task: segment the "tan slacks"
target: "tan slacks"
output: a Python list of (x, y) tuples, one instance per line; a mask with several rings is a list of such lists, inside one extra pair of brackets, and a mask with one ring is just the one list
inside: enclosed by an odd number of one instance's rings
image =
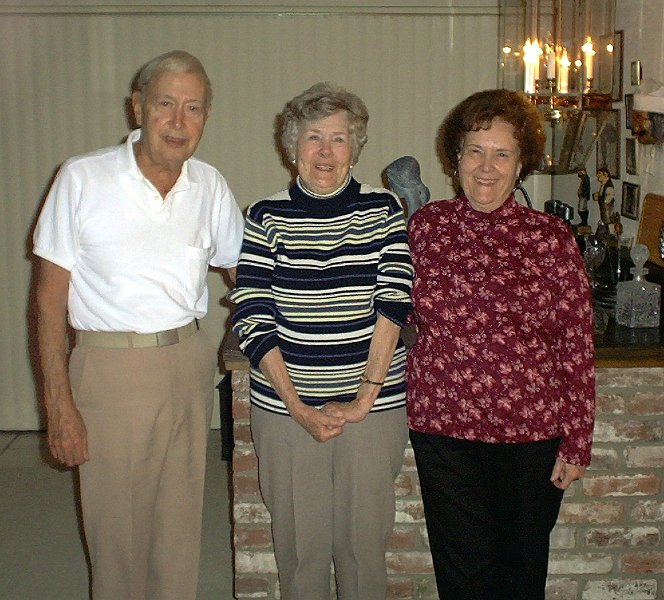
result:
[(70, 371), (73, 393), (87, 428), (90, 460), (80, 467), (80, 484), (84, 529), (91, 560), (93, 596), (95, 600), (195, 600), (197, 590), (206, 446), (213, 400), (216, 352), (203, 332), (198, 332), (180, 343), (160, 348), (116, 349), (77, 346), (72, 352)]
[(330, 600), (330, 565), (334, 565), (339, 600), (386, 600), (386, 581), (385, 548), (393, 529), (395, 514), (394, 480), (401, 468), (407, 437), (405, 408), (370, 414), (360, 423), (345, 425), (343, 435), (321, 444), (317, 442), (293, 419), (251, 406), (251, 427), (259, 463), (259, 481), (263, 498), (272, 518), (272, 530), (282, 598), (286, 600)]

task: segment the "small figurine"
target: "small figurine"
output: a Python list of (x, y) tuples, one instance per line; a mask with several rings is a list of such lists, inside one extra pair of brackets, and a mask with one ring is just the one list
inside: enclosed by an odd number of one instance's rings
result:
[(607, 226), (609, 225), (615, 201), (614, 192), (614, 185), (607, 167), (603, 166), (597, 169), (596, 177), (600, 184), (598, 191), (593, 194), (594, 200), (598, 202), (600, 211), (601, 224)]
[(405, 202), (407, 219), (419, 208), (428, 202), (430, 198), (430, 191), (420, 178), (420, 167), (418, 162), (413, 156), (404, 156), (395, 160), (386, 167), (385, 172), (390, 189)]
[(587, 173), (585, 166), (577, 168), (577, 175), (580, 180), (579, 186), (577, 190), (578, 204), (578, 213), (580, 220), (579, 226), (588, 226), (588, 213), (589, 215), (588, 204), (591, 195), (590, 186), (590, 178)]

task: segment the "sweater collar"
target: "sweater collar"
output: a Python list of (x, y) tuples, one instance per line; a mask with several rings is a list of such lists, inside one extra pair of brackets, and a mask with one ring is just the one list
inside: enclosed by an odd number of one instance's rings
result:
[(351, 177), (347, 185), (337, 194), (331, 197), (319, 198), (310, 195), (301, 187), (296, 182), (290, 187), (289, 192), (291, 198), (297, 205), (305, 210), (323, 213), (336, 212), (344, 208), (351, 202), (357, 200), (360, 189), (360, 185), (355, 179)]
[(301, 190), (302, 190), (304, 194), (316, 199), (328, 199), (333, 198), (341, 194), (348, 185), (351, 179), (351, 175), (350, 170), (341, 186), (334, 191), (330, 193), (326, 194), (317, 194), (308, 188), (304, 183), (302, 179), (299, 175), (296, 178), (296, 183)]
[(473, 208), (466, 195), (462, 193), (459, 197), (460, 209), (465, 219), (469, 221), (491, 223), (500, 223), (511, 219), (518, 215), (524, 208), (517, 202), (513, 191), (504, 202), (497, 208), (490, 212), (483, 212)]

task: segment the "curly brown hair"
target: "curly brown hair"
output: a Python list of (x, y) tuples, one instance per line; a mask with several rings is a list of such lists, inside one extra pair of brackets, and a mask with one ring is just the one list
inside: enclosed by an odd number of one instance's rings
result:
[(536, 108), (523, 93), (502, 89), (492, 89), (478, 92), (463, 100), (449, 112), (440, 129), (438, 142), (439, 152), (446, 175), (452, 176), (455, 187), (459, 191), (457, 172), (460, 151), (467, 133), (490, 128), (493, 120), (498, 118), (512, 125), (519, 150), (519, 159), (522, 165), (519, 177), (522, 180), (540, 165), (543, 156), (546, 137), (542, 120)]

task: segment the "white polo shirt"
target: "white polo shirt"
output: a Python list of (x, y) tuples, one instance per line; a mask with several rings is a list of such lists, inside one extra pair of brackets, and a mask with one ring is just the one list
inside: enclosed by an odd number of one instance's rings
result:
[(244, 222), (234, 197), (225, 180), (215, 168), (195, 158), (187, 160), (175, 185), (163, 200), (157, 189), (143, 176), (135, 161), (132, 144), (140, 138), (140, 130), (134, 130), (124, 145), (103, 149), (66, 161), (55, 179), (40, 215), (34, 235), (34, 253), (70, 271), (71, 275), (68, 300), (69, 322), (75, 329), (97, 331), (122, 331), (149, 333), (178, 327), (206, 314), (208, 305), (207, 266), (232, 267), (237, 263), (241, 246)]

